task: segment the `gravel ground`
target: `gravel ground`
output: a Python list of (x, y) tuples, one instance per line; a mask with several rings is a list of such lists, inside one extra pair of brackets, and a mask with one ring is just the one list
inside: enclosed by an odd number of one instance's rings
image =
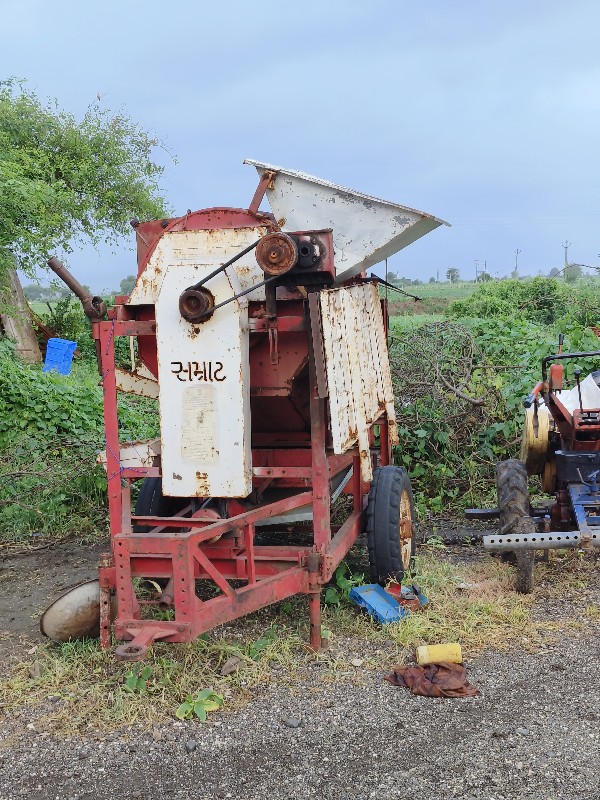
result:
[[(364, 800), (368, 798), (430, 800), (456, 796), (468, 800), (511, 800), (519, 797), (534, 800), (600, 800), (600, 691), (598, 680), (600, 625), (584, 634), (574, 635), (539, 652), (488, 653), (467, 663), (469, 680), (481, 690), (480, 697), (464, 699), (422, 699), (382, 681), (387, 664), (375, 672), (349, 666), (347, 675), (333, 684), (325, 667), (314, 661), (291, 692), (287, 679), (276, 677), (245, 707), (213, 714), (208, 724), (171, 721), (151, 731), (61, 739), (36, 729), (38, 709), (24, 708), (18, 716), (5, 716), (0, 727), (0, 800), (82, 800), (86, 798), (226, 798), (295, 798), (299, 796)], [(5, 565), (5, 579), (0, 586), (13, 598), (8, 628), (14, 630), (20, 613), (14, 594), (41, 601), (49, 589), (29, 556)], [(537, 615), (553, 619), (572, 612), (569, 600), (545, 599), (537, 609)], [(72, 570), (73, 562), (61, 548), (49, 578), (51, 588), (62, 581), (59, 566)], [(29, 642), (35, 627), (30, 605), (27, 611)], [(594, 603), (600, 586), (592, 586)], [(85, 564), (77, 563), (84, 578)]]
[(179, 721), (136, 736), (61, 740), (32, 730), (12, 735), (18, 721), (5, 721), (0, 740), (0, 799), (27, 797), (31, 800), (101, 798), (143, 798), (161, 796), (171, 798), (294, 798), (302, 795), (355, 800), (370, 798), (409, 798), (432, 800), (454, 795), (464, 799), (507, 800), (514, 798), (596, 800), (600, 797), (600, 694), (598, 688), (598, 638), (570, 638), (542, 653), (489, 654), (468, 664), (469, 680), (481, 689), (481, 697), (456, 700), (419, 698), (382, 681), (382, 674), (364, 673), (364, 685), (320, 683), (321, 667), (315, 663), (296, 692), (276, 683), (241, 710), (223, 713), (208, 725)]

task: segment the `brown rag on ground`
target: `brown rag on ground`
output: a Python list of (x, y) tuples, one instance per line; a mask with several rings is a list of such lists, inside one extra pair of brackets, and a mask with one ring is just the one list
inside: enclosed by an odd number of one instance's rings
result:
[(385, 676), (385, 680), (395, 685), (408, 687), (413, 694), (428, 697), (460, 697), (475, 696), (479, 694), (479, 690), (468, 682), (465, 668), (460, 664), (442, 662), (437, 664), (430, 664), (422, 666), (396, 666), (390, 675)]

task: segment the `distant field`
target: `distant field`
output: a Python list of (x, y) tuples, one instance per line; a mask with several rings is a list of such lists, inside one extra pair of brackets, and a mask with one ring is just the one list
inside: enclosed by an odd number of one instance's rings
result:
[[(443, 314), (448, 305), (455, 300), (466, 298), (474, 292), (477, 287), (476, 283), (458, 283), (454, 284), (446, 283), (430, 283), (421, 285), (404, 287), (407, 292), (420, 298), (416, 301), (407, 296), (403, 296), (392, 290), (387, 291), (390, 305), (390, 315), (397, 316), (426, 315), (431, 314), (438, 315)], [(385, 297), (386, 290), (383, 286), (380, 290)]]
[(419, 313), (421, 314), (401, 315), (394, 315), (390, 316), (390, 330), (392, 334), (400, 334), (403, 332), (428, 323), (439, 322), (444, 319), (444, 314), (437, 314)]
[(45, 302), (35, 301), (28, 301), (28, 303), (34, 313), (39, 316), (48, 313), (48, 307)]
[(443, 298), (451, 301), (467, 297), (473, 293), (478, 286), (475, 282), (453, 283), (429, 283), (413, 287), (407, 287), (407, 291), (425, 298)]

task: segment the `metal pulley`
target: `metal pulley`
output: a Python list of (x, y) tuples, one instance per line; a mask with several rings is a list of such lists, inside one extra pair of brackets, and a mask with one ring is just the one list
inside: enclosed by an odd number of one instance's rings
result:
[[(278, 232), (268, 234), (246, 248), (194, 285), (189, 287), (179, 297), (179, 309), (183, 318), (189, 322), (195, 324), (204, 322), (211, 317), (214, 311), (271, 282), (279, 276), (287, 273), (298, 263), (298, 248), (294, 240), (286, 234)], [(204, 286), (207, 282), (222, 272), (256, 247), (256, 261), (268, 277), (264, 280), (227, 299), (216, 305), (212, 293)]]
[(265, 273), (269, 275), (276, 276), (285, 274), (291, 270), (296, 264), (298, 260), (298, 249), (296, 243), (291, 237), (284, 233), (280, 232), (274, 232), (261, 238), (256, 247), (256, 259), (258, 264)]
[(209, 290), (202, 286), (197, 288), (192, 287), (186, 290), (180, 295), (179, 302), (179, 309), (183, 318), (192, 323), (203, 322), (210, 318), (215, 305), (214, 297)]

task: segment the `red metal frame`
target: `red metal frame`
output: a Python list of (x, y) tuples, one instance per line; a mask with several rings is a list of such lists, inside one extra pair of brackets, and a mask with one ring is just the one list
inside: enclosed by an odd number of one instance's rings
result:
[[(252, 469), (258, 507), (249, 508), (242, 500), (227, 500), (227, 518), (218, 518), (214, 510), (192, 514), (190, 505), (174, 517), (137, 517), (131, 513), (130, 487), (133, 480), (160, 476), (160, 467), (126, 468), (121, 466), (115, 369), (115, 338), (122, 336), (141, 336), (146, 363), (155, 361), (155, 323), (148, 307), (117, 306), (109, 315), (109, 320), (93, 323), (93, 335), (99, 342), (104, 405), (111, 553), (102, 556), (99, 570), (101, 593), (101, 645), (106, 648), (111, 644), (110, 595), (116, 593), (118, 612), (113, 624), (116, 638), (128, 642), (117, 647), (117, 657), (132, 660), (142, 658), (153, 641), (188, 642), (207, 630), (300, 592), (309, 596), (310, 642), (315, 651), (321, 648), (320, 599), (322, 589), (366, 525), (364, 505), (368, 487), (362, 479), (357, 447), (343, 455), (334, 455), (328, 444), (327, 406), (318, 378), (313, 347), (321, 331), (312, 328), (309, 303), (296, 293), (277, 298), (277, 360), (270, 359), (268, 376), (262, 365), (272, 346), (269, 326), (258, 304), (250, 304), (251, 400), (259, 404), (272, 397), (277, 413), (262, 426), (253, 424)], [(267, 519), (309, 504), (313, 507), (313, 545), (256, 545), (255, 528)], [(221, 220), (222, 226), (268, 224), (268, 216), (236, 210), (214, 209), (167, 222), (167, 228), (195, 227)], [(353, 478), (345, 492), (354, 495), (353, 509), (344, 524), (333, 534), (330, 518), (332, 477), (353, 466)], [(136, 595), (135, 578), (167, 579), (161, 598), (141, 599)], [(173, 600), (173, 620), (143, 618), (144, 608)], [(387, 421), (384, 417), (376, 422), (380, 425), (380, 464), (391, 463)], [(160, 235), (157, 223), (150, 223), (147, 246), (139, 251), (141, 270)], [(204, 600), (196, 595), (196, 580), (210, 580), (219, 594)], [(273, 488), (290, 490), (288, 496), (273, 502), (260, 502), (262, 491)], [(278, 414), (299, 423), (278, 428)], [(134, 532), (135, 525), (151, 526), (150, 532)], [(299, 383), (306, 392), (295, 395)], [(243, 581), (243, 586), (233, 586), (230, 581)]]

